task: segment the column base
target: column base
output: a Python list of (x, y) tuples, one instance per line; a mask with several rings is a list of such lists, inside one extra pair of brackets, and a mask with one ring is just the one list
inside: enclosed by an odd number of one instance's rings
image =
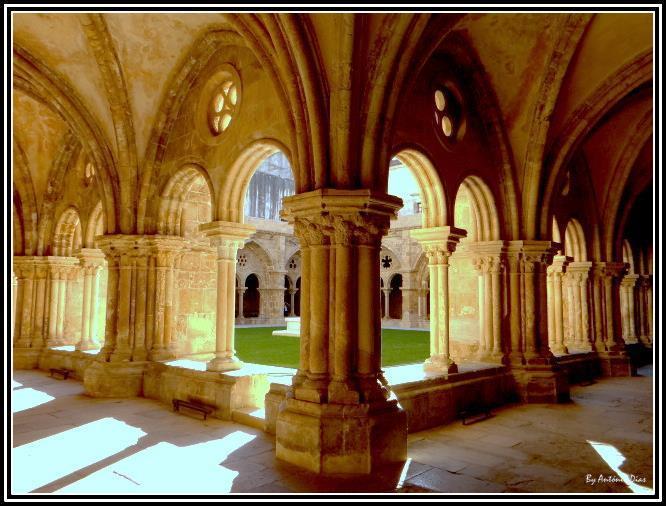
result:
[(636, 365), (632, 362), (628, 353), (624, 351), (605, 351), (598, 353), (601, 367), (602, 376), (617, 377), (636, 376)]
[(644, 335), (646, 336), (639, 336), (638, 338), (639, 342), (645, 346), (646, 347), (651, 349), (652, 347), (652, 340), (650, 336)]
[(175, 359), (175, 354), (165, 349), (160, 349), (158, 350), (151, 350), (146, 356), (147, 360), (156, 362), (160, 362)]
[(107, 362), (95, 361), (86, 368), (83, 377), (83, 381), (86, 394), (92, 397), (105, 397), (118, 398), (137, 397), (142, 395), (143, 391), (143, 375), (146, 362)]
[(475, 359), (479, 362), (501, 365), (505, 365), (509, 362), (509, 358), (504, 355), (500, 353), (484, 352), (476, 354)]
[(317, 404), (291, 398), (281, 404), (276, 425), (276, 454), (277, 458), (318, 474), (370, 474), (372, 470), (389, 463), (404, 462), (407, 457), (407, 415), (395, 399), (374, 405), (368, 404), (347, 405), (333, 404)]
[(16, 370), (21, 370), (36, 369), (38, 366), (40, 357), (42, 350), (41, 348), (13, 348), (13, 368)]
[(424, 366), (424, 370), (427, 372), (450, 374), (458, 373), (458, 368), (454, 361), (450, 357), (446, 357), (439, 355), (435, 356), (432, 356), (425, 361)]
[(523, 402), (528, 403), (554, 403), (565, 402), (569, 400), (569, 386), (565, 372), (559, 368), (547, 365), (543, 366), (536, 366), (528, 365), (522, 368), (513, 368), (513, 373), (519, 395)]
[(569, 353), (588, 353), (592, 351), (594, 351), (594, 349), (591, 343), (586, 343), (588, 344), (571, 344), (569, 347)]
[(235, 356), (231, 357), (217, 357), (213, 359), (208, 362), (206, 367), (208, 371), (218, 372), (231, 371), (240, 369), (244, 364)]
[(567, 346), (563, 346), (563, 345), (559, 346), (555, 345), (551, 347), (551, 352), (555, 355), (565, 355), (569, 353), (569, 350)]

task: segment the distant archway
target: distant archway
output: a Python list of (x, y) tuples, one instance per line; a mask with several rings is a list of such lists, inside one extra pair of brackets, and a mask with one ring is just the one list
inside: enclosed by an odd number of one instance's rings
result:
[(446, 203), (446, 197), (444, 187), (438, 174), (432, 163), (425, 155), (414, 149), (404, 149), (394, 156), (409, 169), (417, 180), (420, 189), (422, 202), (421, 207), (423, 228), (438, 227), (444, 226), (448, 224), (448, 219)]
[(633, 250), (628, 240), (624, 239), (622, 245), (622, 261), (630, 266), (629, 267), (628, 274), (636, 274), (635, 265)]
[(245, 280), (245, 286), (246, 290), (244, 295), (243, 312), (243, 316), (246, 318), (256, 318), (260, 316), (260, 303), (259, 280), (258, 276), (252, 272)]
[(393, 275), (390, 281), (389, 304), (389, 317), (392, 319), (402, 319), (402, 305), (403, 301), (402, 292), (402, 286), (403, 282), (402, 275), (398, 273)]
[(587, 251), (585, 237), (582, 226), (576, 219), (572, 218), (567, 225), (565, 232), (565, 244), (564, 242), (565, 255), (573, 258), (575, 262), (583, 262), (587, 261)]
[[(232, 165), (220, 194), (226, 197), (219, 200), (218, 214), (220, 220), (239, 223), (245, 223), (245, 199), (252, 178), (263, 162), (272, 155), (281, 151), (289, 161), (289, 150), (281, 143), (272, 139), (263, 139), (254, 142), (245, 149)], [(292, 167), (292, 174), (294, 178), (296, 187), (298, 187), (298, 181)]]
[(78, 212), (72, 206), (62, 213), (57, 223), (54, 231), (53, 246), (53, 254), (56, 256), (64, 256), (71, 257), (82, 248), (82, 235), (81, 224)]

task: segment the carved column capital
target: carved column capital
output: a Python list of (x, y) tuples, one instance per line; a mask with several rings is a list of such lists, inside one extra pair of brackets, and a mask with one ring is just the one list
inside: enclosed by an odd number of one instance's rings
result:
[(294, 219), (294, 229), (296, 237), (299, 239), (302, 247), (315, 246), (319, 246), (329, 244), (330, 233), (329, 228), (329, 224), (325, 223), (321, 220), (317, 220), (318, 216), (313, 219), (308, 219), (303, 217)]
[(322, 189), (285, 198), (282, 213), (283, 218), (294, 224), (295, 234), (304, 246), (330, 244), (350, 245), (355, 244), (377, 245), (388, 231), (390, 220), (396, 217), (402, 202), (399, 198), (366, 190), (350, 190)]
[(454, 252), (460, 240), (466, 236), (466, 231), (452, 227), (447, 226), (445, 227), (435, 227), (412, 230), (410, 233), (411, 237), (417, 240), (422, 246), (430, 265), (434, 265), (447, 264), (449, 256)]
[(215, 222), (206, 223), (199, 226), (199, 231), (203, 233), (209, 238), (211, 245), (217, 248), (218, 260), (236, 260), (236, 254), (238, 250), (242, 248), (246, 240), (249, 239), (256, 230), (254, 226), (239, 223), (220, 221), (213, 221)]
[(21, 257), (13, 256), (13, 270), (17, 278), (24, 279), (33, 278), (35, 273), (35, 263), (32, 257)]

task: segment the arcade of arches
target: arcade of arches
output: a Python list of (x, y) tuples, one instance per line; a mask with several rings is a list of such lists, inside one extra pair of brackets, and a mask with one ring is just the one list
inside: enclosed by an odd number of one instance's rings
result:
[[(16, 13), (13, 17), (13, 369), (67, 368), (91, 397), (150, 397), (166, 404), (192, 396), (214, 407), (214, 417), (230, 420), (237, 409), (265, 407), (265, 429), (275, 435), (276, 458), (318, 473), (369, 473), (383, 464), (407, 459), (407, 433), (451, 422), (464, 410), (480, 404), (566, 402), (570, 384), (594, 376), (630, 376), (652, 356), (653, 328), (653, 55), (651, 14), (318, 14)], [(237, 359), (234, 343), (236, 325), (282, 326), (286, 317), (300, 317), (300, 365), (283, 385)], [(421, 364), (383, 369), (381, 327), (430, 330), (430, 356)]]

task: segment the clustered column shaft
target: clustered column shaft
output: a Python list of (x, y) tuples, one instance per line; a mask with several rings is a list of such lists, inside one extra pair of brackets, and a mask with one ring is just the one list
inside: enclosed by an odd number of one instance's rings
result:
[(464, 230), (448, 227), (436, 227), (411, 231), (411, 235), (421, 243), (428, 259), (430, 282), (430, 304), (431, 312), (430, 321), (431, 335), (430, 358), (426, 361), (425, 368), (427, 370), (449, 373), (456, 373), (458, 369), (450, 354), (449, 313), (449, 282), (448, 278), (449, 258), (458, 243), (467, 234)]
[[(175, 333), (175, 315), (177, 302), (175, 284), (181, 256), (186, 250), (186, 240), (181, 237), (156, 235), (152, 236), (107, 235), (99, 238), (98, 243), (105, 255), (108, 265), (108, 281), (105, 342), (97, 360), (110, 362), (156, 360), (163, 360), (177, 356), (177, 337)], [(92, 287), (89, 295), (91, 301), (93, 293)]]
[[(235, 329), (235, 312), (234, 303), (236, 291), (236, 275), (237, 253), (254, 231), (254, 227), (231, 222), (215, 221), (200, 226), (200, 230), (211, 240), (211, 244), (217, 248), (217, 300), (216, 343), (215, 358), (208, 362), (207, 369), (213, 371), (224, 371), (238, 369), (242, 365), (235, 355), (234, 339)], [(244, 288), (239, 291), (239, 316), (242, 316), (243, 306), (243, 296)]]

